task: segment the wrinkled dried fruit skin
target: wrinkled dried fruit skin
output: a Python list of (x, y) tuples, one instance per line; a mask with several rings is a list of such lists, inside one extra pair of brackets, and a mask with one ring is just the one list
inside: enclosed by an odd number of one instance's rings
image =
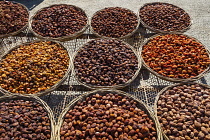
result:
[(64, 117), (64, 121), (61, 127), (60, 132), (60, 136), (61, 140), (70, 139), (78, 140), (83, 139), (105, 139), (103, 140), (111, 139), (115, 140), (119, 139), (130, 139), (135, 140), (140, 139), (157, 140), (157, 134), (155, 124), (145, 112), (137, 107), (137, 102), (133, 100), (128, 97), (116, 94), (110, 93), (104, 95), (96, 94), (88, 96), (84, 101), (80, 101), (76, 103), (74, 107), (68, 111)]
[(42, 36), (46, 37), (50, 37), (54, 38), (68, 36), (78, 32), (82, 30), (86, 25), (88, 20), (86, 14), (81, 10), (74, 6), (70, 5), (53, 5), (55, 6), (47, 7), (45, 8), (40, 11), (33, 17), (32, 26), (33, 31)]
[(181, 79), (191, 78), (197, 76), (208, 68), (210, 63), (209, 55), (206, 50), (204, 46), (200, 43), (193, 39), (183, 35), (173, 34), (170, 34), (166, 35), (162, 35), (152, 38), (148, 43), (143, 46), (142, 53), (142, 57), (147, 65), (148, 66), (153, 70), (159, 74), (167, 77), (174, 78), (183, 78)]
[(21, 5), (20, 4), (6, 1), (0, 1), (0, 19), (0, 35), (2, 35), (12, 33), (17, 31), (24, 27), (28, 22), (29, 15), (27, 9)]
[(31, 43), (26, 45), (22, 45), (8, 54), (6, 56), (0, 63), (0, 83), (1, 87), (8, 91), (13, 93), (30, 94), (34, 94), (41, 91), (48, 89), (62, 79), (66, 72), (68, 68), (69, 63), (69, 59), (68, 52), (62, 47), (58, 44), (54, 42), (50, 41), (40, 41), (42, 42)]
[(1, 102), (0, 105), (0, 139), (6, 139), (4, 140), (11, 139), (36, 139), (49, 140), (51, 136), (51, 127), (50, 120), (47, 113), (43, 107), (38, 103), (32, 101), (18, 100), (11, 100), (7, 102)]
[(158, 29), (164, 31), (177, 31), (185, 29), (190, 26), (191, 21), (190, 20), (190, 16), (182, 9), (176, 6), (170, 5), (172, 4), (162, 3), (153, 3), (155, 4), (150, 4), (146, 5), (140, 9), (140, 13), (139, 14), (142, 21), (147, 25), (155, 29)]
[(78, 52), (74, 60), (74, 65), (78, 76), (81, 81), (91, 85), (98, 86), (110, 86), (122, 84), (126, 83), (129, 80), (133, 77), (138, 68), (138, 60), (133, 50), (121, 41), (110, 39), (97, 39), (99, 40), (94, 40), (89, 42), (80, 50)]
[(208, 139), (210, 131), (210, 117), (208, 113), (210, 110), (210, 89), (197, 84), (189, 84), (187, 85), (180, 85), (169, 89), (162, 94), (161, 94), (157, 104), (157, 115), (162, 128), (165, 134), (171, 139), (177, 138), (178, 139), (190, 139), (199, 140), (204, 139), (202, 140)]
[(124, 36), (132, 32), (137, 28), (138, 22), (137, 16), (131, 11), (130, 10), (118, 7), (109, 7), (111, 8), (107, 8), (103, 9), (93, 16), (91, 21), (91, 25), (94, 31), (100, 35), (103, 36), (115, 38), (119, 38)]

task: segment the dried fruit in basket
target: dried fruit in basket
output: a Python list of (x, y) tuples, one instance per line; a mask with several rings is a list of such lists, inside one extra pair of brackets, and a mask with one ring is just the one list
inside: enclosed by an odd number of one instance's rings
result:
[(120, 38), (132, 33), (134, 31), (135, 31), (138, 25), (138, 19), (136, 14), (130, 10), (124, 8), (118, 7), (110, 7), (101, 10), (95, 13), (91, 20), (91, 25), (94, 32), (101, 36), (115, 38)]
[(33, 17), (31, 22), (31, 26), (34, 32), (43, 37), (57, 38), (60, 37), (71, 36), (78, 33), (79, 32), (87, 25), (87, 21), (88, 19), (84, 11), (77, 7), (72, 5), (68, 5), (63, 4), (59, 5), (53, 5), (49, 7), (44, 8), (37, 12)]
[(49, 140), (51, 137), (51, 123), (48, 115), (45, 109), (38, 103), (32, 101), (18, 100), (11, 100), (9, 101), (5, 101), (0, 103), (0, 139), (4, 140), (15, 139), (42, 139)]
[(208, 140), (210, 136), (210, 123), (209, 125), (210, 119), (210, 89), (202, 86), (198, 84), (182, 84), (184, 85), (180, 85), (172, 87), (163, 92), (160, 96), (157, 103), (157, 115), (162, 128), (167, 137), (172, 140), (173, 139), (185, 139), (204, 140)]
[(209, 68), (210, 60), (208, 51), (206, 49), (201, 43), (194, 39), (190, 37), (184, 35), (178, 34), (169, 34), (167, 35), (160, 35), (150, 39), (143, 47), (142, 50), (142, 57), (146, 65), (152, 69), (154, 71), (160, 75), (171, 78), (179, 78), (183, 79), (192, 78), (197, 76), (208, 69)]
[(85, 139), (83, 138), (90, 139), (134, 139), (132, 140), (140, 139), (144, 139), (157, 140), (157, 132), (155, 124), (148, 114), (144, 111), (138, 108), (138, 103), (130, 98), (128, 97), (116, 94), (108, 93), (106, 95), (102, 95), (95, 93), (97, 94), (92, 95), (88, 97), (82, 101), (77, 102), (73, 108), (68, 111), (64, 117), (64, 121), (61, 127), (60, 134), (60, 140), (69, 139)]
[(125, 84), (127, 82), (132, 79), (138, 69), (138, 59), (136, 55), (132, 49), (126, 44), (119, 40), (109, 39), (96, 39), (98, 40), (93, 40), (84, 45), (84, 47), (79, 50), (76, 55), (74, 59), (74, 65), (76, 73), (80, 81), (88, 85), (99, 86), (112, 86), (121, 84)]
[(27, 9), (23, 6), (21, 4), (7, 1), (0, 1), (0, 19), (0, 36), (8, 34), (13, 33), (23, 28), (28, 22), (29, 14)]
[(176, 6), (171, 4), (165, 3), (155, 2), (157, 3), (150, 3), (146, 4), (140, 9), (139, 14), (140, 18), (145, 25), (154, 30), (165, 31), (163, 32), (177, 31), (181, 31), (187, 29), (191, 24), (191, 20), (189, 15), (182, 9)]
[(45, 90), (50, 88), (59, 82), (63, 77), (67, 71), (69, 63), (69, 59), (68, 52), (59, 44), (55, 42), (49, 41), (39, 41), (37, 42), (18, 46), (18, 48), (14, 49), (3, 58), (0, 62), (0, 87), (12, 93), (29, 94), (34, 94)]

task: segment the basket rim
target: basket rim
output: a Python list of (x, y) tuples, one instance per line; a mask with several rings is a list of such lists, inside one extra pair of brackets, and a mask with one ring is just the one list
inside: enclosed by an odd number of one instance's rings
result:
[[(114, 7), (104, 7), (104, 8), (99, 10), (95, 12), (89, 20), (90, 22), (90, 31), (95, 35), (98, 37), (106, 39), (112, 38), (115, 39), (125, 39), (131, 37), (139, 28), (140, 23), (140, 19), (138, 15), (133, 11), (127, 8), (116, 6)], [(127, 10), (131, 12), (136, 16), (137, 20), (137, 24), (135, 29), (131, 32), (123, 36), (117, 38), (113, 37), (109, 37), (98, 34), (92, 27), (92, 18), (100, 12), (105, 9), (107, 8), (119, 8)]]
[[(81, 46), (79, 48), (74, 54), (72, 58), (72, 73), (75, 74), (76, 81), (77, 81), (81, 84), (90, 89), (111, 89), (109, 88), (115, 89), (119, 89), (124, 87), (128, 85), (133, 81), (135, 80), (138, 75), (140, 70), (142, 66), (142, 64), (141, 60), (139, 56), (140, 56), (140, 52), (136, 51), (131, 45), (124, 41), (118, 39), (110, 38), (102, 39), (104, 38), (96, 38), (98, 39), (93, 39), (87, 42)], [(75, 58), (80, 50), (81, 50), (92, 41), (94, 40), (115, 40), (120, 41), (132, 50), (136, 57), (138, 62), (138, 68), (135, 72), (131, 79), (129, 79), (126, 83), (122, 84), (118, 84), (113, 86), (98, 86), (85, 83), (87, 82), (82, 82), (78, 76), (76, 72), (75, 65), (74, 67), (74, 62)]]
[(145, 114), (147, 114), (150, 119), (154, 122), (157, 134), (157, 140), (162, 140), (162, 134), (160, 130), (160, 126), (158, 124), (153, 112), (151, 110), (148, 105), (147, 105), (142, 101), (138, 99), (138, 98), (133, 95), (131, 95), (123, 91), (114, 89), (98, 89), (96, 90), (90, 91), (83, 94), (71, 101), (65, 108), (61, 113), (58, 118), (58, 122), (56, 126), (56, 131), (57, 139), (60, 140), (60, 129), (64, 121), (64, 117), (69, 110), (73, 108), (78, 101), (83, 101), (88, 97), (92, 95), (97, 94), (97, 93), (103, 95), (108, 93), (112, 93), (117, 94), (123, 96), (125, 96), (137, 102), (137, 108), (138, 108), (145, 112)]
[[(193, 19), (192, 18), (185, 10), (180, 7), (170, 3), (162, 2), (152, 2), (148, 3), (142, 4), (144, 5), (140, 7), (138, 11), (138, 16), (140, 21), (143, 26), (151, 31), (156, 33), (169, 34), (176, 33), (174, 34), (178, 33), (182, 33), (185, 32), (190, 29), (193, 23)], [(173, 6), (177, 8), (179, 8), (185, 12), (189, 17), (190, 18), (189, 25), (185, 28), (179, 30), (167, 31), (166, 31), (152, 27), (148, 25), (141, 19), (140, 14), (141, 9), (149, 5), (153, 5), (155, 4), (164, 4)]]
[(24, 5), (15, 1), (7, 1), (7, 0), (4, 2), (11, 2), (15, 4), (19, 4), (20, 5), (24, 8), (28, 15), (27, 19), (28, 19), (26, 23), (23, 27), (16, 31), (9, 33), (0, 35), (0, 38), (3, 38), (16, 35), (23, 31), (27, 28), (29, 24), (29, 20), (30, 14), (29, 9)]
[(163, 136), (166, 140), (169, 140), (168, 136), (165, 134), (160, 124), (157, 114), (157, 104), (160, 97), (160, 95), (162, 95), (168, 90), (173, 88), (174, 87), (180, 86), (183, 85), (192, 85), (197, 84), (203, 87), (208, 88), (210, 89), (210, 86), (206, 84), (195, 82), (184, 82), (182, 83), (178, 83), (170, 85), (164, 88), (159, 92), (155, 98), (154, 107), (153, 105), (154, 114), (158, 124), (160, 127), (160, 131), (162, 132)]
[(5, 95), (0, 97), (0, 102), (8, 101), (13, 100), (19, 100), (30, 101), (28, 100), (39, 103), (40, 105), (41, 106), (42, 106), (47, 113), (50, 121), (51, 127), (51, 136), (50, 140), (54, 140), (55, 134), (55, 126), (56, 124), (53, 113), (51, 109), (47, 104), (47, 103), (38, 97), (34, 96), (30, 96), (16, 95)]
[(33, 94), (27, 94), (13, 93), (8, 91), (0, 86), (0, 92), (1, 92), (5, 95), (21, 95), (28, 96), (26, 95), (31, 96), (42, 96), (47, 94), (53, 91), (57, 88), (65, 81), (68, 76), (72, 71), (72, 59), (70, 53), (69, 54), (68, 50), (61, 42), (53, 40), (37, 39), (29, 42), (22, 43), (13, 47), (4, 53), (0, 58), (0, 62), (10, 53), (14, 50), (18, 48), (22, 45), (27, 45), (33, 43), (41, 42), (45, 42), (49, 41), (53, 42), (57, 44), (65, 50), (66, 50), (67, 53), (69, 58), (69, 61), (67, 70), (62, 78), (55, 84), (48, 89), (45, 90), (40, 92), (37, 92)]
[[(63, 41), (67, 39), (74, 39), (81, 35), (85, 32), (89, 25), (89, 19), (87, 13), (81, 8), (77, 6), (70, 4), (52, 4), (54, 5), (47, 6), (42, 8), (38, 10), (33, 14), (29, 20), (29, 30), (37, 37), (43, 39), (47, 39), (54, 40)], [(57, 6), (61, 6), (59, 5), (72, 6), (81, 11), (85, 14), (85, 16), (87, 19), (86, 25), (79, 31), (69, 35), (58, 37), (51, 37), (47, 36), (45, 37), (35, 32), (32, 27), (33, 18), (41, 11), (45, 9), (52, 8), (50, 7)]]
[[(144, 60), (142, 56), (142, 53), (140, 57), (144, 67), (150, 71), (151, 73), (160, 78), (164, 80), (170, 81), (173, 82), (186, 82), (195, 81), (201, 78), (210, 71), (210, 65), (201, 73), (194, 77), (185, 79), (179, 78), (172, 78), (164, 76), (158, 73), (148, 66)], [(202, 45), (206, 51), (209, 57), (210, 60), (210, 52), (206, 46), (197, 39), (195, 38), (182, 33), (176, 33), (168, 34), (164, 34), (158, 33), (160, 34), (156, 34), (146, 39), (141, 45), (139, 49), (140, 52), (142, 52), (143, 48), (146, 44), (150, 42), (150, 40), (154, 39), (155, 37), (169, 35), (182, 35), (186, 37), (190, 38), (201, 44), (202, 44)]]

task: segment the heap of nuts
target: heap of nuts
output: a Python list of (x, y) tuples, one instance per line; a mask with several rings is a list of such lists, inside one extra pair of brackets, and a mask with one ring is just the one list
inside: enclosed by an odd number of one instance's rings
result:
[(44, 37), (50, 37), (55, 38), (73, 35), (74, 34), (82, 30), (87, 24), (87, 19), (88, 21), (86, 14), (82, 10), (77, 7), (70, 5), (66, 5), (63, 4), (59, 5), (55, 5), (48, 7), (45, 8), (40, 11), (33, 17), (32, 22), (32, 27), (33, 31), (40, 35)]
[(157, 115), (160, 123), (164, 132), (169, 138), (171, 140), (206, 140), (210, 140), (210, 89), (202, 86), (198, 84), (185, 84), (183, 85), (179, 85), (171, 88), (167, 90), (162, 94), (160, 96), (157, 103)]
[(170, 78), (181, 78), (183, 79), (196, 77), (197, 76), (203, 72), (209, 67), (210, 61), (209, 55), (207, 51), (203, 45), (194, 39), (186, 36), (185, 35), (173, 34), (169, 34), (167, 35), (160, 35), (153, 38), (148, 41), (148, 43), (143, 46), (142, 51), (142, 57), (147, 66), (159, 74)]
[(37, 139), (42, 140), (49, 140), (51, 137), (51, 125), (50, 120), (47, 113), (43, 107), (39, 104), (35, 102), (31, 101), (21, 100), (11, 100), (7, 102), (1, 102), (0, 105), (0, 139), (5, 140), (10, 140), (15, 139), (22, 140), (29, 139), (33, 140)]
[(164, 31), (178, 31), (183, 30), (189, 27), (191, 23), (190, 16), (182, 9), (178, 7), (171, 4), (165, 3), (151, 3), (147, 4), (140, 9), (139, 14), (142, 21), (148, 26), (154, 29), (158, 29)]
[(42, 41), (23, 45), (21, 45), (17, 48), (13, 50), (4, 57), (0, 62), (0, 86), (4, 89), (8, 91), (13, 93), (30, 94), (34, 94), (41, 91), (48, 89), (54, 85), (62, 79), (66, 72), (68, 68), (69, 62), (69, 58), (68, 53), (60, 44), (50, 41)]
[(93, 40), (87, 43), (84, 47), (80, 49), (75, 57), (74, 61), (74, 65), (76, 70), (76, 73), (80, 81), (85, 83), (89, 85), (98, 86), (112, 86), (122, 84), (124, 84), (134, 76), (136, 71), (138, 70), (138, 58), (130, 47), (122, 41), (118, 40), (110, 39), (96, 39), (98, 40)]
[(104, 96), (97, 93), (87, 97), (82, 101), (78, 101), (72, 109), (71, 109), (65, 114), (63, 123), (60, 130), (60, 136), (61, 140), (71, 139), (78, 140), (84, 139), (89, 140), (124, 140), (122, 139), (131, 140), (135, 140), (139, 139), (144, 140), (157, 140), (157, 134), (155, 124), (150, 118), (147, 113), (137, 107), (138, 103), (130, 98), (126, 97), (126, 96), (113, 93), (106, 93)]
[(15, 32), (23, 28), (28, 22), (29, 15), (28, 11), (25, 7), (20, 4), (7, 1), (0, 1), (0, 19), (0, 35), (3, 35)]
[(118, 7), (109, 7), (111, 8), (106, 8), (99, 11), (92, 17), (91, 21), (91, 25), (94, 31), (98, 34), (102, 36), (110, 37), (115, 38), (119, 38), (127, 35), (132, 32), (137, 28), (138, 22), (137, 15), (131, 11), (127, 9)]

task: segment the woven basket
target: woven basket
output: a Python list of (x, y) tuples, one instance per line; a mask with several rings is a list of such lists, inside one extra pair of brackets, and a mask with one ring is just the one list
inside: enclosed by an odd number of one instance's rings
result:
[(184, 83), (180, 83), (171, 85), (166, 87), (160, 91), (157, 95), (155, 99), (154, 108), (155, 117), (157, 121), (158, 125), (159, 127), (160, 125), (160, 130), (162, 133), (165, 140), (170, 140), (166, 134), (164, 132), (159, 122), (157, 115), (157, 104), (159, 99), (162, 94), (163, 94), (168, 90), (173, 88), (174, 87), (180, 86), (183, 85), (188, 85), (197, 84), (203, 87), (208, 88), (210, 89), (210, 86), (203, 84), (195, 82), (188, 82)]
[(58, 123), (56, 127), (56, 133), (57, 137), (56, 140), (60, 140), (60, 130), (63, 123), (65, 114), (71, 109), (75, 106), (78, 101), (83, 101), (88, 97), (95, 94), (104, 95), (108, 94), (109, 93), (118, 94), (122, 96), (126, 96), (137, 102), (137, 107), (142, 110), (145, 111), (146, 114), (148, 114), (149, 118), (153, 120), (154, 123), (155, 121), (155, 125), (157, 132), (157, 140), (162, 140), (162, 135), (160, 131), (159, 125), (158, 125), (153, 113), (146, 104), (139, 100), (135, 97), (122, 91), (116, 90), (96, 90), (84, 94), (76, 98), (70, 103), (66, 106), (66, 107), (62, 112), (58, 119)]
[[(143, 64), (144, 68), (145, 67), (152, 73), (158, 77), (164, 80), (170, 81), (173, 82), (186, 82), (193, 81), (197, 80), (201, 78), (210, 71), (210, 66), (204, 71), (198, 75), (192, 78), (183, 79), (181, 78), (172, 78), (161, 75), (160, 74), (156, 72), (147, 65), (142, 57), (142, 54), (141, 56), (141, 60)], [(150, 40), (158, 36), (163, 35), (165, 34), (158, 34), (156, 35), (155, 35), (151, 37), (144, 41), (144, 42), (141, 46), (139, 50), (141, 52), (142, 52), (143, 46), (150, 42)], [(204, 46), (201, 42), (194, 38), (184, 34), (176, 33), (182, 35), (183, 35), (187, 37), (191, 38), (200, 43), (201, 43), (206, 50), (209, 56), (210, 59), (210, 53), (206, 46)]]
[[(24, 26), (20, 29), (14, 32), (8, 33), (9, 34), (0, 35), (0, 38), (8, 37), (9, 36), (13, 36), (18, 34), (24, 30), (28, 27), (28, 22), (24, 25), (26, 26)], [(14, 1), (10, 1), (10, 2), (21, 5), (21, 6), (25, 8), (25, 9), (28, 14), (29, 15), (30, 14), (28, 8), (24, 5), (20, 3)], [(28, 15), (28, 20), (29, 18), (29, 17)]]
[(83, 12), (86, 16), (87, 18), (87, 22), (85, 26), (79, 31), (73, 34), (65, 36), (55, 38), (51, 37), (46, 37), (42, 36), (35, 32), (32, 28), (32, 22), (35, 15), (44, 9), (51, 8), (49, 7), (60, 5), (68, 5), (66, 4), (54, 4), (56, 5), (52, 5), (48, 7), (45, 7), (35, 12), (33, 16), (30, 18), (29, 23), (29, 30), (37, 37), (43, 39), (52, 39), (50, 40), (54, 39), (52, 40), (64, 41), (77, 38), (79, 36), (83, 34), (89, 25), (89, 20), (87, 15), (84, 10), (74, 5), (69, 5), (72, 6)]
[(38, 97), (32, 96), (15, 95), (14, 95), (10, 95), (12, 96), (1, 96), (0, 98), (0, 102), (4, 102), (12, 100), (20, 100), (31, 101), (39, 103), (45, 110), (47, 113), (50, 120), (51, 126), (51, 139), (49, 140), (54, 140), (55, 138), (54, 139), (55, 135), (55, 122), (53, 114), (51, 108), (45, 103), (47, 102), (45, 102)]
[[(138, 29), (140, 24), (140, 20), (138, 15), (129, 9), (120, 7), (120, 8), (125, 9), (130, 11), (134, 14), (136, 15), (137, 19), (138, 22), (136, 27), (132, 32), (127, 34), (124, 36), (117, 38), (115, 39), (125, 39), (131, 37)], [(90, 31), (97, 36), (101, 38), (113, 38), (111, 37), (103, 36), (99, 34), (93, 29), (91, 25), (92, 21), (93, 20), (91, 19), (96, 15), (101, 11), (105, 9), (106, 8), (102, 9), (93, 14), (92, 18), (91, 17), (90, 22)], [(108, 8), (114, 8), (112, 7), (105, 7)]]
[(159, 3), (164, 4), (171, 5), (175, 7), (179, 8), (183, 10), (183, 9), (175, 5), (167, 3), (159, 2), (154, 2), (150, 3), (146, 3), (140, 8), (138, 12), (138, 16), (140, 20), (140, 21), (144, 27), (153, 32), (160, 33), (168, 34), (177, 33), (182, 33), (190, 29), (191, 26), (193, 22), (192, 17), (190, 17), (190, 16), (185, 10), (185, 13), (189, 15), (190, 19), (190, 23), (189, 26), (188, 26), (185, 28), (181, 30), (170, 31), (166, 31), (158, 29), (157, 29), (146, 24), (140, 17), (140, 10), (146, 6), (151, 5), (157, 4)]
[[(19, 47), (19, 46), (23, 45), (27, 45), (27, 44), (39, 42), (44, 41), (51, 41), (56, 43), (68, 52), (69, 60), (69, 65), (67, 70), (65, 74), (62, 79), (50, 88), (40, 92), (38, 92), (34, 94), (31, 95), (35, 96), (42, 96), (47, 94), (51, 92), (57, 88), (65, 81), (69, 74), (70, 72), (71, 74), (72, 68), (72, 62), (71, 57), (67, 49), (67, 48), (64, 47), (60, 42), (56, 41), (49, 40), (45, 40), (37, 39), (39, 40), (35, 40), (31, 42), (27, 42), (14, 47), (6, 52), (5, 51), (4, 56), (3, 54), (1, 58), (0, 56), (0, 61), (5, 58), (7, 54), (8, 54)], [(1, 92), (6, 95), (20, 95), (17, 93), (13, 93), (8, 91), (4, 89), (0, 86), (0, 92)], [(26, 94), (23, 94), (21, 95), (25, 95)], [(31, 94), (28, 94), (26, 95), (30, 95)]]
[[(139, 52), (136, 51), (132, 46), (125, 42), (122, 42), (125, 44), (130, 48), (132, 49), (136, 56), (138, 60), (138, 71), (137, 69), (133, 77), (125, 83), (124, 84), (120, 84), (112, 86), (99, 86), (88, 84), (84, 82), (81, 81), (79, 77), (78, 77), (76, 73), (76, 69), (74, 67), (74, 60), (79, 51), (89, 43), (91, 41), (89, 41), (78, 49), (73, 56), (72, 62), (73, 68), (72, 68), (73, 70), (72, 71), (75, 76), (76, 74), (76, 80), (81, 84), (85, 86), (90, 89), (101, 89), (103, 88), (108, 89), (112, 88), (115, 89), (119, 89), (124, 87), (128, 85), (133, 81), (135, 80), (135, 79), (138, 75), (142, 65), (141, 61), (139, 56), (140, 56)], [(97, 39), (95, 40), (99, 40), (101, 39)]]

